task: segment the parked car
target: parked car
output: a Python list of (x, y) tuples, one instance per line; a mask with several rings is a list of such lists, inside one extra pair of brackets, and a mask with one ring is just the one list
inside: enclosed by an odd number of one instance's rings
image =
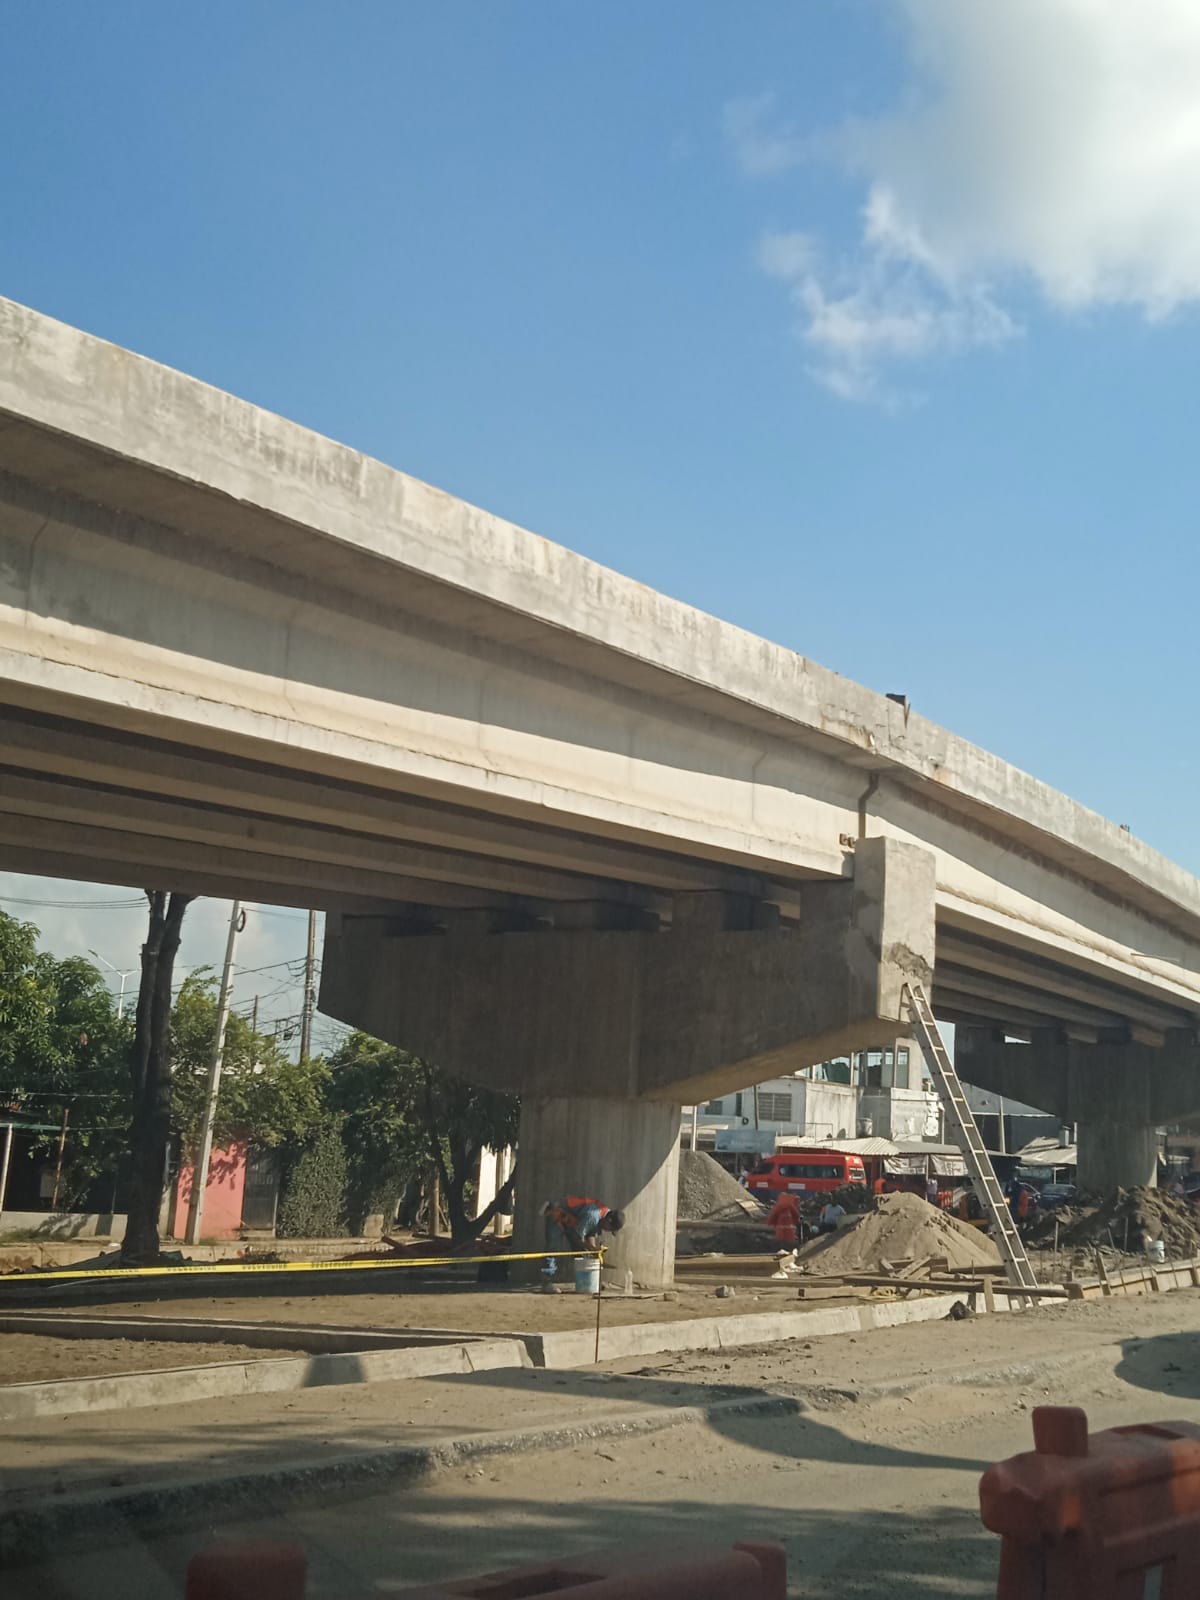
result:
[(1044, 1210), (1053, 1211), (1073, 1203), (1077, 1195), (1076, 1185), (1063, 1183), (1061, 1184), (1047, 1184), (1040, 1190), (1040, 1203)]
[(861, 1157), (836, 1151), (793, 1149), (779, 1152), (763, 1158), (750, 1174), (747, 1186), (750, 1193), (762, 1200), (786, 1192), (802, 1194), (832, 1192), (850, 1184), (866, 1185), (866, 1173)]

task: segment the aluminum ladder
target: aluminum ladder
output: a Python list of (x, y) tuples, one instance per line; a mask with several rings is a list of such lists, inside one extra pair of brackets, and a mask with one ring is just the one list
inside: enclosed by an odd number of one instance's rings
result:
[(1037, 1290), (1037, 1280), (1003, 1194), (960, 1081), (923, 988), (918, 984), (905, 984), (903, 998), (927, 1062), (972, 1179), (983, 1200), (1006, 1270), (1008, 1281), (1014, 1289)]

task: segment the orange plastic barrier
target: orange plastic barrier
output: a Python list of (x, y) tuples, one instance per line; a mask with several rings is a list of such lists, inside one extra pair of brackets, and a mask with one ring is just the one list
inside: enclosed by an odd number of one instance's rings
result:
[(990, 1467), (979, 1483), (983, 1525), (1003, 1537), (997, 1600), (1185, 1600), (1200, 1595), (1200, 1427), (1182, 1422), (1145, 1424), (1089, 1433), (1086, 1412), (1075, 1407), (1040, 1407), (1032, 1413), (1035, 1449)]
[(187, 1572), (185, 1600), (306, 1600), (307, 1557), (299, 1544), (262, 1541), (218, 1543), (191, 1558)]
[(381, 1586), (379, 1592), (400, 1600), (524, 1600), (570, 1593), (570, 1600), (786, 1600), (786, 1558), (782, 1545), (744, 1542), (727, 1549), (672, 1545), (604, 1552), (439, 1586), (412, 1588)]
[[(728, 1549), (665, 1546), (590, 1555), (441, 1586), (406, 1588), (399, 1582), (378, 1584), (373, 1592), (409, 1600), (505, 1600), (545, 1599), (570, 1590), (570, 1600), (786, 1600), (786, 1557), (781, 1545), (745, 1542)], [(300, 1546), (265, 1544), (221, 1544), (196, 1556), (189, 1565), (185, 1600), (304, 1600), (306, 1562)]]

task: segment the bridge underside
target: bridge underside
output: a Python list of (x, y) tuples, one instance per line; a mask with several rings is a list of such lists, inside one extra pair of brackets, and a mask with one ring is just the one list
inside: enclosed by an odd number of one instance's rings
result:
[(613, 837), (583, 834), (323, 772), (123, 727), (69, 716), (58, 706), (11, 705), (0, 725), (0, 866), (25, 872), (255, 898), (330, 912), (321, 1008), (478, 1081), (520, 1090), (526, 1107), (520, 1237), (538, 1242), (537, 1203), (568, 1181), (624, 1200), (631, 1222), (615, 1259), (645, 1283), (669, 1281), (679, 1106), (895, 1036), (903, 981), (931, 983), (936, 1014), (960, 1028), (963, 1077), (1079, 1123), (1082, 1179), (1099, 1187), (1153, 1180), (1155, 1123), (1200, 1110), (1200, 1065), (1193, 1012), (1149, 978), (1120, 983), (1080, 952), (1022, 943), (939, 901), (933, 853), (891, 838), (860, 839), (848, 856), (854, 876), (770, 876)]
[(895, 1036), (903, 981), (930, 981), (937, 1014), (960, 1025), (981, 1080), (1050, 1110), (1069, 1106), (1104, 1179), (1146, 1173), (1147, 1117), (1200, 1106), (1194, 1035), (1200, 1013), (1200, 885), (1136, 839), (896, 703), (288, 422), (0, 300), (0, 867), (32, 873), (248, 898), (330, 911), (323, 1008), (469, 1076), (522, 1090), (527, 1116), (521, 1192), (531, 1204), (569, 1182), (630, 1203), (626, 1258), (646, 1281), (663, 1281), (674, 1198), (672, 1117), (679, 1102)]

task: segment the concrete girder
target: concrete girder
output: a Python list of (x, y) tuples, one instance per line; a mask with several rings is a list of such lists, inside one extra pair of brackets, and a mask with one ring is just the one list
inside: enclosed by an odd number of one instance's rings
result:
[[(971, 992), (962, 993), (939, 983), (935, 976), (933, 988), (933, 1006), (938, 1017), (957, 1026), (985, 1026), (1001, 1032), (1021, 1034), (1058, 1025), (1054, 1019), (1041, 1012), (1026, 1011), (1008, 1002), (984, 1001)], [(1098, 1040), (1101, 1032), (1098, 1028), (1077, 1023), (1061, 1024), (1060, 1031), (1092, 1041)]]
[(32, 863), (52, 857), (75, 865), (65, 876), (101, 883), (150, 882), (151, 869), (170, 886), (186, 889), (203, 881), (208, 887), (200, 892), (249, 897), (252, 884), (261, 900), (315, 906), (319, 895), (330, 909), (367, 903), (373, 908), (432, 903), (466, 908), (512, 903), (514, 896), (497, 897), (463, 885), (441, 884), (359, 867), (279, 857), (176, 839), (162, 840), (129, 832), (47, 820), (34, 816), (0, 811), (0, 847), (23, 852), (31, 864), (21, 870), (44, 871)]
[[(1048, 998), (1062, 997), (1069, 1001), (1078, 1001), (1100, 1013), (1117, 1013), (1126, 1020), (1160, 1030), (1191, 1026), (1193, 1019), (1186, 1009), (1156, 1004), (1131, 990), (1089, 979), (1081, 972), (1040, 959), (1024, 958), (1019, 952), (987, 944), (939, 921), (937, 948), (937, 974), (958, 968), (1016, 985), (1023, 991), (1035, 991)], [(1028, 1006), (1029, 1010), (1040, 1010), (1041, 1006)], [(1057, 1015), (1066, 1017), (1069, 1013), (1059, 1011)]]
[(227, 899), (234, 896), (266, 904), (332, 913), (351, 911), (364, 916), (390, 916), (396, 911), (392, 902), (330, 889), (322, 883), (284, 883), (238, 876), (235, 882), (192, 866), (144, 857), (138, 861), (105, 861), (93, 856), (73, 856), (34, 846), (23, 846), (0, 839), (0, 870), (129, 888), (133, 890), (166, 889), (193, 895)]
[(669, 910), (669, 900), (644, 887), (574, 875), (524, 863), (512, 863), (357, 834), (348, 830), (299, 824), (217, 808), (143, 797), (121, 789), (89, 790), (73, 782), (48, 781), (0, 770), (0, 813), (72, 825), (91, 825), (100, 816), (106, 832), (128, 833), (166, 843), (175, 840), (291, 863), (293, 873), (311, 862), (377, 873), (381, 884), (403, 881), (404, 894), (386, 897), (438, 901), (446, 884), (469, 888), (472, 898), (452, 895), (447, 904), (480, 904), (491, 894), (554, 900), (596, 900)]
[(262, 762), (142, 738), (124, 731), (57, 719), (8, 716), (0, 728), (0, 764), (10, 768), (92, 784), (130, 788), (132, 778), (143, 794), (224, 807), (231, 805), (266, 816), (331, 826), (388, 838), (672, 891), (742, 892), (794, 903), (796, 886), (773, 882), (746, 872), (599, 837), (568, 833), (540, 824), (476, 812), (439, 801), (328, 778), (315, 772), (290, 773)]
[(1050, 936), (1041, 921), (1020, 925), (1009, 919), (1002, 923), (955, 898), (939, 892), (938, 913), (939, 936), (965, 934), (990, 946), (1000, 943), (1021, 960), (1040, 964), (1048, 961), (1055, 975), (1065, 967), (1107, 992), (1110, 984), (1118, 987), (1121, 996), (1132, 995), (1180, 1017), (1200, 1017), (1200, 989), (1179, 982), (1180, 970), (1167, 971), (1173, 964), (1167, 952), (1158, 952), (1151, 940), (1141, 940), (1120, 950), (1105, 948), (1099, 939), (1080, 944)]
[(943, 994), (960, 1010), (967, 1001), (974, 1000), (982, 1004), (984, 1016), (1027, 1020), (1039, 1017), (1041, 1026), (1050, 1026), (1057, 1022), (1076, 1023), (1095, 1029), (1121, 1028), (1126, 1020), (1119, 1012), (1081, 1003), (1054, 993), (997, 979), (939, 960), (935, 972), (934, 984), (935, 994)]

